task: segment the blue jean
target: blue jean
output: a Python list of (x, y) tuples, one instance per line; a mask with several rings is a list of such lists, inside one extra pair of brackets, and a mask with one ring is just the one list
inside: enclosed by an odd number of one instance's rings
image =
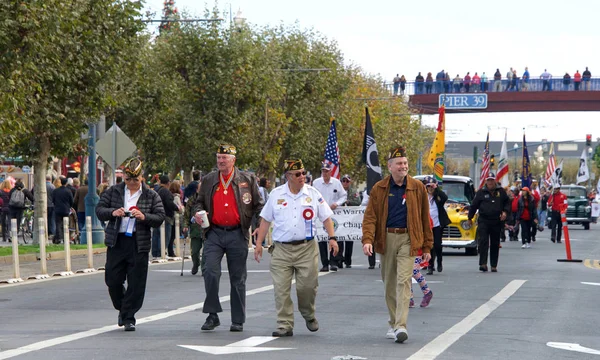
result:
[[(153, 228), (152, 233), (152, 257), (161, 257), (161, 253), (160, 232), (160, 228)], [(165, 251), (168, 244), (173, 226), (165, 221), (164, 223), (165, 227)]]
[(547, 210), (539, 210), (538, 217), (538, 222), (543, 228), (545, 225), (545, 223), (547, 215)]

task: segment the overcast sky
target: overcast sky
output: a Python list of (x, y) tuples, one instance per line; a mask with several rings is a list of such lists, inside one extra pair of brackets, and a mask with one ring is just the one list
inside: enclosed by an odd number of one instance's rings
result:
[[(314, 28), (329, 38), (336, 40), (347, 62), (361, 66), (368, 73), (379, 74), (390, 82), (396, 73), (404, 74), (411, 82), (419, 71), (436, 73), (444, 68), (453, 78), (458, 73), (463, 77), (467, 71), (492, 75), (498, 67), (504, 75), (510, 67), (516, 68), (520, 77), (527, 65), (532, 77), (539, 76), (546, 68), (555, 77), (562, 77), (566, 71), (571, 74), (588, 66), (593, 76), (600, 76), (600, 50), (596, 45), (600, 30), (592, 16), (600, 12), (600, 1), (584, 0), (559, 1), (505, 0), (500, 2), (465, 0), (394, 1), (316, 0), (291, 1), (279, 0), (239, 0), (219, 3), (222, 10), (228, 12), (231, 5), (234, 17), (239, 8), (248, 22), (259, 25), (298, 24), (302, 28)], [(447, 114), (447, 139), (453, 141), (484, 140), (489, 126), (491, 140), (501, 141), (508, 127), (508, 141), (520, 141), (525, 126), (528, 141), (547, 139), (554, 141), (585, 140), (585, 133), (591, 133), (594, 139), (600, 136), (600, 112), (549, 112), (534, 113)], [(214, 2), (205, 3), (195, 0), (174, 0), (178, 9), (202, 15), (205, 5), (212, 9)], [(146, 8), (157, 12), (159, 19), (164, 0), (146, 0)], [(435, 126), (437, 119), (431, 115), (422, 117), (425, 124)]]

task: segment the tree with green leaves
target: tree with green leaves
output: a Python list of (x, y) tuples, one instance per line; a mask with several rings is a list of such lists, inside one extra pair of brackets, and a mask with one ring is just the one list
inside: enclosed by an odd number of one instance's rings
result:
[(143, 30), (144, 26), (140, 19), (141, 2), (121, 0), (42, 0), (26, 1), (7, 0), (0, 2), (0, 131), (3, 135), (0, 139), (1, 148), (9, 153), (20, 155), (30, 159), (34, 166), (35, 207), (36, 217), (46, 217), (46, 197), (45, 178), (49, 156), (64, 156), (74, 151), (81, 142), (80, 135), (86, 131), (89, 123), (95, 123), (103, 111), (114, 99), (111, 92), (118, 82), (120, 69), (133, 65), (140, 46), (138, 34)]

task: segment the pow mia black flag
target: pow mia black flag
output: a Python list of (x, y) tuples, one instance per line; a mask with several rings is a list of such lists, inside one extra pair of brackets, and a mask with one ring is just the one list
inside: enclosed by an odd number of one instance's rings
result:
[(366, 164), (367, 170), (367, 194), (370, 194), (370, 190), (376, 182), (382, 179), (382, 171), (379, 162), (378, 153), (375, 141), (370, 117), (368, 109), (366, 106), (366, 120), (364, 142), (363, 146), (362, 161)]

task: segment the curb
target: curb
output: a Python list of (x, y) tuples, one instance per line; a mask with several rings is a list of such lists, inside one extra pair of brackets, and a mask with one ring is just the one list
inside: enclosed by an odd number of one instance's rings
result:
[[(39, 253), (32, 253), (28, 254), (19, 255), (19, 263), (31, 262), (35, 262), (40, 260)], [(60, 251), (56, 252), (51, 252), (47, 253), (46, 260), (59, 260), (65, 258), (64, 251)], [(13, 263), (12, 256), (0, 256), (0, 264), (9, 264), (9, 265)], [(87, 255), (87, 249), (82, 249), (78, 250), (71, 250), (71, 256), (76, 256)], [(99, 254), (106, 253), (106, 248), (93, 248), (93, 255)]]

